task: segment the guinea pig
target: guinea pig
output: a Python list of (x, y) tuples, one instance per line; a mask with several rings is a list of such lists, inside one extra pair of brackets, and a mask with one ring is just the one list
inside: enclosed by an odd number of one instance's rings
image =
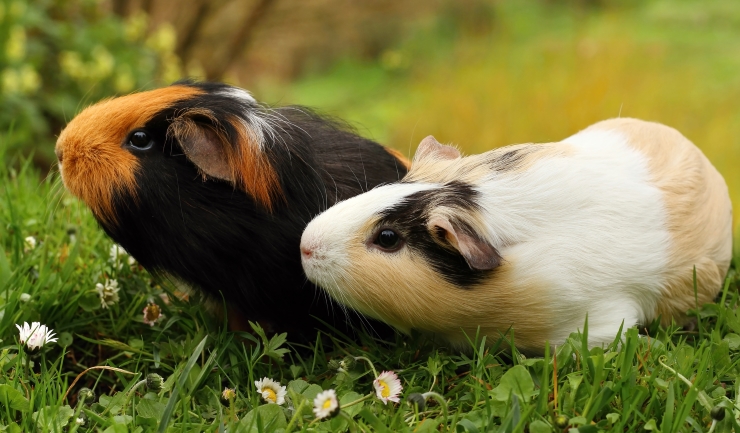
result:
[(726, 182), (697, 147), (675, 130), (661, 124), (624, 118), (601, 121), (558, 143), (514, 145), (463, 158), (455, 147), (440, 144), (431, 136), (422, 141), (402, 182), (382, 186), (333, 206), (307, 225), (301, 240), (302, 265), (308, 278), (338, 301), (407, 333), (413, 329), (435, 334), (456, 346), (466, 346), (478, 329), (490, 342), (510, 333), (520, 351), (541, 353), (546, 343), (562, 344), (572, 331), (582, 330), (587, 317), (589, 344), (593, 346), (614, 341), (622, 324), (627, 327), (660, 318), (664, 324), (685, 322), (687, 310), (695, 306), (694, 271), (699, 305), (711, 301), (719, 293), (731, 259), (732, 211)]
[(164, 88), (105, 100), (82, 110), (62, 131), (55, 146), (61, 177), (66, 188), (86, 203), (105, 232), (151, 272), (162, 274), (210, 294), (219, 305), (223, 300), (242, 317), (272, 325), (275, 330), (312, 329), (311, 315), (338, 327), (344, 323), (335, 321), (335, 305), (305, 278), (300, 264), (299, 243), (304, 226), (316, 215), (334, 203), (403, 177), (409, 164), (401, 154), (355, 134), (336, 121), (324, 118), (302, 106), (271, 108), (257, 102), (247, 91), (224, 84), (183, 81)]

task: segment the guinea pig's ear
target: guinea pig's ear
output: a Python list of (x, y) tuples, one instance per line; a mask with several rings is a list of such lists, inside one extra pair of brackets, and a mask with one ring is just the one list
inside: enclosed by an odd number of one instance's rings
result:
[(459, 158), (461, 157), (459, 150), (454, 147), (439, 143), (434, 137), (430, 135), (423, 139), (419, 145), (414, 156), (413, 160), (417, 161), (421, 159), (433, 157), (433, 158), (438, 159), (447, 160)]
[(436, 215), (429, 220), (428, 226), (439, 231), (440, 229), (444, 231), (444, 239), (462, 255), (471, 269), (480, 270), (491, 270), (497, 267), (501, 264), (502, 258), (496, 249), (488, 242), (475, 235), (468, 234), (460, 225), (452, 221), (448, 217)]
[(170, 125), (169, 132), (174, 135), (188, 159), (192, 162), (206, 175), (227, 181), (234, 182), (232, 170), (228, 160), (228, 155), (224, 148), (224, 137), (210, 125), (199, 124), (189, 115), (181, 115), (174, 119)]
[[(167, 132), (177, 140), (188, 159), (196, 165), (204, 178), (209, 177), (225, 180), (245, 191), (257, 202), (270, 211), (274, 208), (275, 202), (283, 197), (278, 174), (271, 164), (268, 156), (254, 141), (253, 132), (236, 118), (226, 119), (221, 122), (209, 109), (189, 109), (172, 119)], [(227, 127), (231, 132), (231, 137), (227, 131)]]

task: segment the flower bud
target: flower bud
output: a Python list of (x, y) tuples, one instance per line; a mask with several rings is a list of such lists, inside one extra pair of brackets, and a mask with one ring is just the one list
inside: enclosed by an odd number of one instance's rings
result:
[(354, 357), (350, 356), (345, 356), (341, 362), (340, 363), (340, 367), (344, 369), (344, 370), (348, 370), (354, 367), (356, 363)]
[(151, 373), (146, 376), (146, 387), (151, 391), (155, 392), (159, 392), (162, 388), (164, 380), (163, 377), (156, 373)]
[(724, 419), (725, 415), (725, 408), (721, 406), (717, 406), (713, 407), (710, 413), (710, 414), (712, 418), (713, 419), (717, 421), (721, 421)]
[(560, 414), (562, 415), (557, 415), (554, 419), (554, 424), (557, 428), (562, 429), (566, 428), (569, 424), (569, 418), (565, 415)]
[(79, 390), (77, 394), (77, 398), (78, 404), (82, 402), (89, 404), (95, 401), (95, 394), (90, 388), (84, 387)]
[(407, 401), (411, 407), (416, 407), (419, 411), (423, 411), (426, 406), (426, 400), (421, 393), (413, 393), (407, 396)]

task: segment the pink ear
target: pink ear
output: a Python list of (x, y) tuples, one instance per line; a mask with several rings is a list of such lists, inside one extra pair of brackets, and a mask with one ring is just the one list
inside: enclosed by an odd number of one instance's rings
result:
[(170, 131), (178, 140), (186, 157), (199, 168), (203, 174), (216, 178), (233, 182), (234, 180), (226, 153), (223, 148), (223, 142), (216, 132), (207, 126), (200, 125), (185, 116), (181, 116), (173, 121), (170, 127)]
[(460, 152), (454, 147), (441, 144), (431, 135), (423, 139), (417, 149), (414, 158), (415, 161), (423, 158), (432, 157), (445, 160), (460, 158), (461, 156)]
[(439, 216), (430, 218), (429, 227), (439, 227), (445, 231), (445, 238), (450, 245), (459, 251), (464, 258), (471, 269), (482, 270), (491, 270), (497, 267), (501, 264), (502, 258), (496, 249), (486, 241), (482, 240), (476, 236), (471, 236), (460, 229), (456, 229), (452, 223), (446, 218)]

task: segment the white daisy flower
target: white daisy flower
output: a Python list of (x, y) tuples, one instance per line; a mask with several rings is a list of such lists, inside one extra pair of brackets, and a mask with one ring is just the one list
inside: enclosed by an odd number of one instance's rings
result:
[(338, 414), (340, 410), (339, 404), (335, 390), (329, 389), (318, 394), (315, 398), (313, 411), (317, 418), (321, 419), (330, 418)]
[(122, 269), (124, 261), (130, 266), (134, 266), (136, 262), (134, 258), (130, 256), (124, 248), (117, 244), (113, 244), (110, 249), (109, 254), (109, 262), (118, 270)]
[(384, 371), (373, 382), (377, 397), (385, 404), (389, 401), (397, 403), (399, 402), (399, 395), (403, 389), (400, 381), (395, 373), (391, 371)]
[(29, 236), (24, 239), (24, 253), (27, 253), (31, 251), (36, 248), (37, 244), (37, 239), (33, 236)]
[(222, 393), (222, 398), (227, 401), (232, 399), (236, 397), (236, 395), (235, 390), (231, 388), (225, 387), (223, 392)]
[(143, 310), (143, 322), (148, 325), (152, 326), (158, 321), (164, 317), (159, 306), (153, 302), (149, 302)]
[(97, 283), (95, 289), (98, 293), (100, 297), (101, 301), (101, 305), (104, 309), (117, 303), (120, 299), (118, 293), (120, 289), (119, 289), (117, 281), (116, 279), (110, 280), (106, 279), (104, 284)]
[(19, 339), (21, 344), (25, 344), (29, 349), (34, 350), (42, 347), (48, 343), (57, 341), (57, 337), (54, 337), (54, 332), (45, 325), (43, 325), (39, 322), (34, 322), (30, 325), (26, 322), (24, 322), (22, 328), (20, 325), (16, 324), (20, 334)]
[(254, 382), (258, 392), (259, 392), (264, 400), (269, 403), (274, 403), (280, 405), (285, 404), (286, 386), (280, 386), (280, 383), (269, 378), (265, 377), (261, 380)]

